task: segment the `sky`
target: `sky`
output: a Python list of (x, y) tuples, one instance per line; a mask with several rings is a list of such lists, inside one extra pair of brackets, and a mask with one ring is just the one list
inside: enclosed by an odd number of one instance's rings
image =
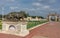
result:
[(22, 11), (27, 11), (25, 12), (30, 14), (28, 15), (31, 15), (36, 16), (34, 15), (41, 16), (46, 16), (50, 13), (55, 13), (55, 12), (59, 14), (60, 14), (60, 0), (0, 0), (0, 14), (7, 14), (11, 12), (15, 12), (14, 11), (18, 12), (24, 10)]

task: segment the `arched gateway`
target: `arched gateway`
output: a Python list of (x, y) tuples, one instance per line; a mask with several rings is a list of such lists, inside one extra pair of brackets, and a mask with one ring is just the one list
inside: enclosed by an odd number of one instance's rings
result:
[(48, 14), (48, 16), (47, 17), (49, 18), (47, 18), (49, 22), (50, 21), (59, 21), (59, 15), (55, 13), (53, 14)]

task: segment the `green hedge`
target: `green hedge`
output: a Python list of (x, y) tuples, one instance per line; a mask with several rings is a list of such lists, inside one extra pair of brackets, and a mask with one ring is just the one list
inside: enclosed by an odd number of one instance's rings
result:
[(0, 19), (0, 29), (2, 29), (2, 21)]

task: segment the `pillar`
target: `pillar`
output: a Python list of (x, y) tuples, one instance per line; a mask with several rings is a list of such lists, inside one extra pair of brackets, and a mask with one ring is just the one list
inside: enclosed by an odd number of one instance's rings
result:
[(49, 21), (51, 21), (51, 16), (49, 16)]
[(56, 22), (58, 18), (56, 17), (58, 16), (55, 16), (55, 20)]
[(7, 31), (8, 30), (8, 26), (10, 25), (6, 24), (7, 23), (3, 21), (2, 24), (2, 31)]
[(24, 36), (23, 37), (29, 34), (29, 30), (27, 30), (27, 22), (21, 22), (21, 25), (20, 36)]

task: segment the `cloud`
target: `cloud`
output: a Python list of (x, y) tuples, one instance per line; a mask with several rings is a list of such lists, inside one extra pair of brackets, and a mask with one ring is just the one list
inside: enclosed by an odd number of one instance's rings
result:
[[(36, 11), (47, 10), (48, 8), (48, 6), (46, 6), (44, 7), (33, 8), (24, 8), (21, 10), (30, 11)], [(50, 9), (50, 8), (49, 7), (49, 9)]]
[(49, 0), (49, 3), (55, 3), (57, 1), (55, 0)]
[(29, 9), (31, 11), (37, 10), (33, 8)]
[(23, 10), (31, 11), (35, 11), (37, 9), (33, 8), (23, 8)]
[(7, 0), (5, 1), (13, 2), (16, 0)]
[(10, 7), (11, 10), (18, 9), (18, 7), (15, 7), (14, 6)]
[(37, 6), (41, 6), (43, 5), (37, 2), (33, 3), (32, 4), (32, 5)]
[[(47, 4), (52, 4), (56, 3), (56, 0), (38, 0), (38, 2), (33, 2), (32, 4), (34, 7), (35, 5), (37, 9), (35, 10), (39, 10), (48, 11), (55, 11), (57, 10), (51, 7), (53, 6)], [(38, 8), (38, 6), (39, 6), (39, 7)]]
[(55, 3), (57, 1), (55, 0), (48, 0), (49, 3)]
[(56, 2), (58, 0), (38, 0), (39, 2), (46, 3), (51, 3), (51, 4)]
[(37, 6), (35, 7), (42, 9), (40, 10), (45, 9), (50, 9), (50, 6), (49, 5), (45, 5), (38, 2), (36, 3), (36, 2), (31, 4), (34, 6)]
[(43, 7), (43, 8), (48, 9), (50, 9), (50, 6), (46, 5), (44, 6)]

